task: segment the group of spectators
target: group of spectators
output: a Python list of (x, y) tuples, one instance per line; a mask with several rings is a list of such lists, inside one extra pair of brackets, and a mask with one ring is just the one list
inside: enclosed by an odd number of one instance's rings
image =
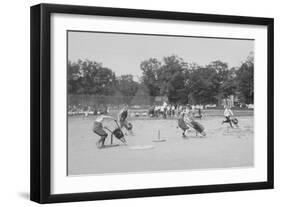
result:
[(83, 116), (94, 115), (107, 114), (108, 112), (108, 107), (106, 106), (92, 106), (79, 104), (75, 105), (76, 104), (72, 104), (68, 105), (68, 115), (72, 116), (77, 115), (85, 115)]
[[(178, 117), (182, 111), (183, 111), (187, 108), (186, 107), (185, 105), (178, 105), (168, 104), (164, 102), (163, 105), (155, 105), (150, 107), (148, 113), (150, 117), (162, 117), (163, 119), (170, 118)], [(192, 105), (192, 112), (195, 117), (201, 118), (202, 116), (201, 110), (204, 107)]]
[[(142, 117), (161, 118), (165, 119), (168, 118), (177, 118), (180, 114), (181, 112), (185, 110), (186, 106), (187, 105), (168, 104), (165, 102), (161, 105), (154, 105), (149, 108), (147, 112), (142, 109), (135, 111), (136, 110), (131, 111), (130, 116), (135, 117)], [(97, 115), (108, 114), (110, 109), (112, 110), (119, 109), (119, 107), (113, 107), (105, 105), (98, 105), (100, 106), (94, 105), (73, 104), (69, 104), (68, 107), (68, 115), (71, 116), (75, 116), (79, 115), (82, 116)], [(192, 106), (192, 112), (195, 117), (197, 117), (195, 116), (201, 117), (201, 109), (203, 108), (196, 106)]]

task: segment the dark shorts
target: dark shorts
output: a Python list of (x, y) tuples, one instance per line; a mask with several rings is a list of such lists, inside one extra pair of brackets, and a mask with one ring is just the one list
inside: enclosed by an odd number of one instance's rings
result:
[(230, 116), (225, 116), (225, 120), (226, 118), (225, 122), (231, 122)]
[(102, 123), (98, 122), (94, 122), (94, 124), (93, 131), (100, 136), (107, 136), (108, 135), (103, 128)]

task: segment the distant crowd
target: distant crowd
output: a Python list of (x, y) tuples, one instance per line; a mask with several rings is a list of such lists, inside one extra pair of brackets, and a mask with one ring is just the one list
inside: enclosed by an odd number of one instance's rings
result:
[(92, 106), (79, 104), (75, 105), (76, 104), (70, 104), (72, 105), (68, 105), (68, 114), (69, 116), (80, 115), (88, 116), (89, 115), (95, 115), (108, 114), (108, 107), (106, 105), (100, 106)]
[[(155, 105), (150, 107), (148, 113), (150, 117), (162, 117), (163, 119), (170, 118), (179, 117), (180, 113), (186, 109), (186, 106), (184, 105), (174, 105), (168, 104), (164, 102), (163, 105)], [(195, 118), (196, 117), (201, 118), (202, 116), (202, 112), (203, 106), (201, 105), (192, 105), (192, 112)]]
[[(154, 105), (150, 106), (145, 109), (131, 109), (130, 112), (130, 116), (133, 117), (141, 117), (162, 118), (164, 119), (169, 118), (175, 118), (179, 116), (181, 112), (185, 110), (186, 106), (187, 105), (168, 104), (165, 102), (161, 105)], [(71, 116), (77, 116), (77, 115), (86, 117), (90, 115), (96, 115), (109, 114), (111, 110), (118, 110), (118, 107), (113, 107), (105, 105), (96, 106), (96, 105), (91, 106), (87, 105), (80, 104), (74, 105), (76, 104), (72, 104), (68, 105), (68, 115)], [(201, 118), (202, 114), (201, 110), (203, 109), (203, 105), (192, 105), (192, 112), (195, 117)]]

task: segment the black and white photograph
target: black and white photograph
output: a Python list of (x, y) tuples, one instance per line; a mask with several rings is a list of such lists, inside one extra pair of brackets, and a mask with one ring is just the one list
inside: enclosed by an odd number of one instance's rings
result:
[(138, 33), (121, 33), (94, 31), (68, 30), (66, 34), (67, 44), (67, 140), (67, 176), (84, 176), (110, 174), (146, 173), (176, 171), (225, 169), (236, 168), (251, 168), (255, 166), (254, 146), (255, 138), (254, 109), (255, 39), (203, 36), (187, 36)]
[(227, 12), (221, 14), (168, 11), (144, 9), (55, 4), (39, 4), (31, 7), (30, 56), (31, 109), (30, 164), (30, 200), (40, 203), (49, 203), (165, 196), (268, 189), (274, 188), (274, 61), (274, 19), (247, 15), (237, 16)]

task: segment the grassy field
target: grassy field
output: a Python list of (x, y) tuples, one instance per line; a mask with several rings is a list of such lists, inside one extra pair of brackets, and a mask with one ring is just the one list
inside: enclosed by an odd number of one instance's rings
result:
[[(253, 116), (239, 116), (239, 129), (227, 129), (227, 124), (221, 125), (224, 116), (212, 116), (206, 116), (201, 122), (206, 130), (207, 136), (203, 138), (197, 137), (193, 131), (188, 133), (188, 138), (181, 138), (181, 130), (177, 128), (177, 121), (172, 119), (163, 120), (161, 119), (132, 119), (131, 121), (134, 127), (134, 136), (125, 136), (128, 143), (127, 147), (123, 145), (118, 140), (114, 139), (114, 145), (110, 147), (110, 139), (105, 140), (107, 147), (103, 149), (97, 149), (96, 143), (99, 137), (92, 132), (92, 128), (94, 117), (68, 117), (68, 175), (74, 175), (93, 174), (116, 173), (141, 172), (169, 170), (185, 170), (238, 167), (248, 167), (253, 166), (254, 162), (253, 149), (254, 138), (253, 133)], [(158, 139), (158, 132), (159, 130), (161, 139), (166, 139), (166, 142), (154, 142), (153, 140)], [(113, 129), (115, 126), (111, 121), (104, 124)], [(134, 147), (147, 147), (150, 149), (134, 149)]]

